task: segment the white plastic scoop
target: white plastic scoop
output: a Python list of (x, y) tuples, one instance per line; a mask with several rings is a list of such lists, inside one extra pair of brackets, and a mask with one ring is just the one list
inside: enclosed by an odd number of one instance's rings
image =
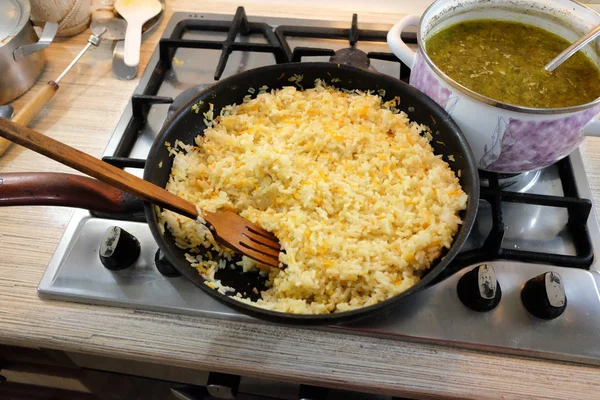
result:
[(124, 62), (127, 66), (134, 67), (139, 64), (140, 50), (142, 34), (142, 28), (145, 22), (146, 22), (160, 13), (162, 9), (161, 3), (157, 0), (117, 0), (114, 5), (115, 9), (127, 22), (127, 27), (125, 36), (124, 51)]

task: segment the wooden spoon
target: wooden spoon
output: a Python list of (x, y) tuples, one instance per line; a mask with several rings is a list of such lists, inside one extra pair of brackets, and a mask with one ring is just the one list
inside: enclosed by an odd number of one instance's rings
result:
[(127, 66), (134, 67), (139, 64), (140, 51), (142, 35), (142, 30), (144, 23), (151, 19), (160, 13), (162, 9), (161, 3), (157, 0), (117, 0), (114, 5), (115, 9), (127, 22), (127, 27), (125, 36), (124, 53), (124, 61)]
[[(84, 173), (112, 186), (129, 193), (143, 200), (194, 219), (198, 218), (199, 212), (195, 205), (156, 185), (137, 177), (109, 164), (24, 126), (17, 124), (6, 119), (0, 118), (0, 136)], [(247, 256), (271, 267), (279, 267), (279, 254), (280, 248), (278, 240), (274, 235), (234, 213), (230, 212), (212, 212), (202, 211), (202, 217), (210, 226), (215, 237), (226, 246), (234, 249)]]

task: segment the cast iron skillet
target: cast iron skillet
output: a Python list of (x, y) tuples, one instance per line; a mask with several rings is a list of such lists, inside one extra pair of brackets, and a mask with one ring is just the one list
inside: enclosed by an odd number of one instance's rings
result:
[[(208, 110), (209, 103), (214, 104), (214, 114), (218, 115), (222, 107), (235, 103), (240, 104), (249, 93), (248, 88), (254, 88), (257, 94), (259, 88), (265, 85), (270, 89), (293, 85), (303, 88), (313, 87), (315, 79), (321, 79), (339, 88), (367, 90), (384, 93), (384, 101), (398, 96), (400, 100), (399, 109), (407, 113), (411, 120), (429, 126), (434, 136), (432, 145), (436, 154), (441, 154), (446, 161), (453, 154), (455, 161), (448, 163), (455, 172), (461, 171), (460, 184), (469, 197), (468, 207), (462, 214), (463, 223), (455, 237), (452, 247), (435, 262), (418, 284), (392, 298), (377, 304), (351, 311), (317, 315), (294, 314), (270, 311), (239, 302), (206, 286), (204, 280), (185, 258), (185, 251), (177, 247), (169, 233), (161, 234), (154, 206), (145, 203), (145, 215), (155, 240), (176, 269), (212, 297), (243, 313), (280, 323), (305, 324), (332, 324), (368, 317), (393, 309), (394, 304), (427, 286), (440, 272), (446, 268), (462, 247), (474, 223), (479, 199), (479, 179), (473, 156), (465, 138), (448, 114), (425, 94), (395, 78), (361, 69), (333, 63), (291, 63), (253, 69), (222, 80), (200, 93), (174, 114), (165, 124), (151, 148), (144, 172), (145, 179), (164, 188), (168, 180), (172, 164), (165, 142), (174, 144), (177, 139), (189, 145), (205, 128), (203, 113)], [(246, 292), (249, 297), (257, 298), (252, 292), (251, 287), (262, 285), (259, 274), (243, 274), (227, 268), (217, 276), (224, 284)], [(200, 112), (191, 112), (191, 106), (201, 101)]]

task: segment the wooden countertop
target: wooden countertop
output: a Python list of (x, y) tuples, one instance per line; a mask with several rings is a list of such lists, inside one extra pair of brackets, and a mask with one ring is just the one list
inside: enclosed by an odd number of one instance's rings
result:
[[(538, 398), (593, 399), (600, 393), (600, 368), (514, 357), (447, 347), (319, 332), (296, 328), (243, 323), (142, 311), (44, 300), (38, 298), (36, 288), (72, 213), (71, 209), (44, 207), (0, 208), (0, 343), (24, 346), (36, 346), (208, 370), (233, 373), (410, 397), (478, 399), (498, 398), (509, 399)], [(84, 57), (62, 83), (56, 96), (31, 126), (48, 135), (96, 156), (100, 156), (138, 81), (119, 81), (111, 75), (111, 44), (104, 43)], [(57, 41), (46, 50), (48, 64), (38, 84), (13, 104), (17, 108), (47, 81), (56, 78), (87, 41), (87, 32), (75, 37)], [(142, 45), (141, 64), (145, 66), (172, 12), (178, 10), (233, 14), (237, 5), (244, 2), (170, 0), (162, 26)], [(0, 172), (51, 171), (69, 171), (65, 167), (23, 148), (13, 146), (0, 160)], [(314, 7), (277, 6), (278, 0), (244, 3), (249, 15), (272, 15), (316, 18)], [(594, 197), (600, 200), (600, 139), (587, 139), (582, 148), (585, 164)], [(318, 17), (350, 21), (352, 10), (325, 9), (319, 9)], [(361, 11), (361, 21), (395, 22), (399, 15)]]

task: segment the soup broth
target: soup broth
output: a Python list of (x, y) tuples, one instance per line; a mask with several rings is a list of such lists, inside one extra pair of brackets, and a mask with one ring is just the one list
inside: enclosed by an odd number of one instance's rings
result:
[(443, 72), (460, 84), (480, 94), (502, 102), (520, 106), (539, 108), (558, 108), (585, 104), (600, 97), (600, 70), (581, 50), (552, 72), (545, 71), (544, 66), (570, 44), (566, 39), (540, 28), (515, 22), (486, 19), (461, 22), (435, 33), (426, 43), (426, 50), (433, 63)]

